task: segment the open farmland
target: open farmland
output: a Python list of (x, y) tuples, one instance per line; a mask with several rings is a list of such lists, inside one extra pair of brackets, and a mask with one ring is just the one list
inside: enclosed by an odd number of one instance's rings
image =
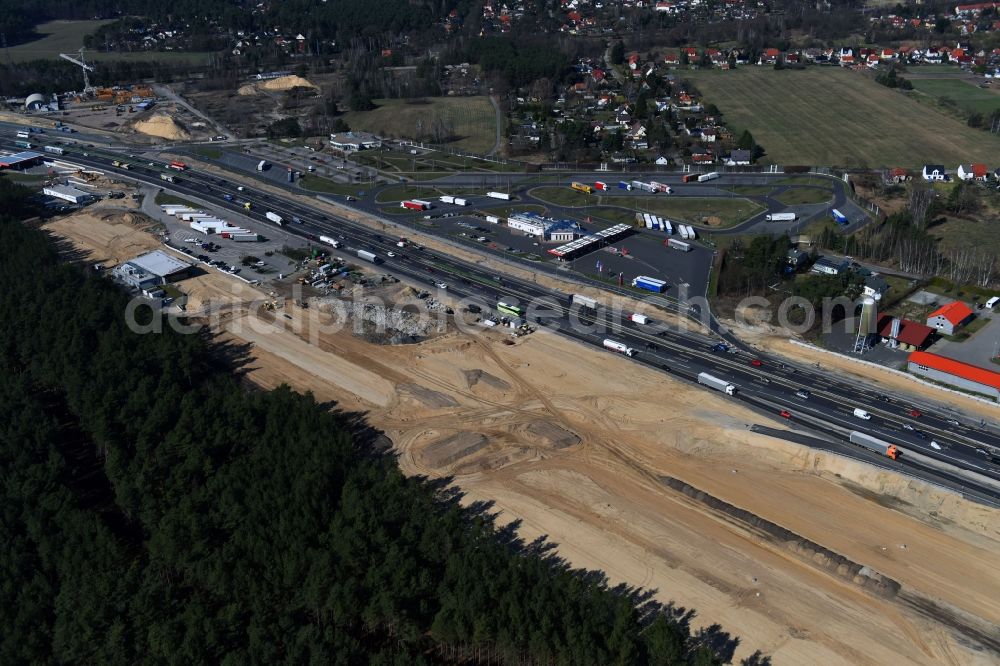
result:
[(749, 129), (767, 152), (767, 158), (775, 163), (841, 166), (892, 166), (917, 167), (927, 162), (949, 165), (973, 162), (992, 163), (1000, 150), (1000, 138), (968, 127), (958, 120), (876, 83), (865, 75), (837, 68), (810, 68), (806, 70), (774, 70), (770, 68), (743, 67), (734, 71), (696, 70), (683, 74), (697, 86), (707, 102), (716, 104), (735, 130)]
[(445, 98), (424, 98), (420, 100), (384, 99), (375, 101), (377, 108), (370, 111), (345, 113), (343, 117), (352, 129), (372, 132), (385, 137), (421, 140), (427, 140), (433, 135), (435, 124), (442, 120), (453, 132), (457, 139), (447, 144), (452, 147), (471, 152), (485, 154), (493, 148), (496, 138), (496, 114), (488, 97), (449, 97)]
[(949, 98), (956, 106), (968, 112), (976, 112), (988, 115), (1000, 109), (1000, 92), (990, 89), (981, 88), (977, 85), (964, 79), (948, 78), (935, 79), (913, 78), (911, 81), (915, 90), (931, 97), (940, 102)]
[[(36, 26), (35, 30), (41, 37), (32, 41), (9, 47), (4, 50), (4, 56), (12, 62), (22, 62), (34, 60), (59, 60), (59, 53), (70, 53), (79, 50), (83, 45), (84, 38), (112, 20), (91, 20), (69, 21), (61, 20), (47, 22)], [(88, 62), (105, 60), (162, 61), (175, 61), (180, 60), (195, 63), (207, 63), (208, 54), (197, 52), (176, 52), (142, 51), (125, 53), (92, 51), (88, 50), (84, 53)]]

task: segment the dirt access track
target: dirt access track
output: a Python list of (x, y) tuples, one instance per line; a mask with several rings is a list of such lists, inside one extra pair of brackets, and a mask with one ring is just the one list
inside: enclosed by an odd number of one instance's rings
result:
[[(263, 388), (286, 383), (352, 411), (362, 411), (395, 442), (405, 472), (454, 479), (469, 501), (492, 500), (502, 520), (520, 520), (524, 538), (548, 535), (571, 565), (603, 569), (612, 581), (655, 589), (660, 600), (695, 610), (694, 627), (717, 624), (735, 637), (734, 662), (760, 649), (778, 664), (991, 664), (1000, 659), (996, 631), (1000, 618), (1000, 513), (883, 469), (747, 432), (747, 426), (764, 418), (724, 397), (636, 365), (623, 358), (540, 332), (511, 342), (500, 332), (466, 333), (455, 331), (412, 346), (375, 346), (344, 332), (324, 330), (316, 307), (302, 310), (287, 303), (273, 325), (250, 322), (247, 309), (234, 309), (217, 324), (225, 335), (254, 344), (248, 379)], [(108, 243), (117, 225), (123, 233), (142, 233), (92, 215), (49, 227), (87, 251), (95, 238)], [(215, 291), (226, 291), (232, 278), (221, 274), (203, 276)], [(180, 289), (198, 291), (209, 286), (181, 283)]]

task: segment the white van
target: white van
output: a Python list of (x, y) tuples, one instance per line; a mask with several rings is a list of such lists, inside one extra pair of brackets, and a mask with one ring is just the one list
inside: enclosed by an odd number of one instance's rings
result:
[(995, 307), (998, 302), (1000, 302), (1000, 297), (994, 296), (987, 300), (984, 306), (988, 309), (991, 309)]
[(853, 415), (858, 418), (866, 420), (870, 420), (871, 416), (868, 412), (862, 409), (858, 408), (854, 408)]

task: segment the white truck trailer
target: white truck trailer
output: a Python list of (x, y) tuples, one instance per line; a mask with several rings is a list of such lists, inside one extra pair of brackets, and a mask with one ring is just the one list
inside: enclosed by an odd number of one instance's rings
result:
[(698, 375), (697, 380), (699, 384), (704, 385), (732, 396), (739, 390), (737, 386), (722, 379), (716, 377), (708, 373), (703, 372)]
[(608, 349), (625, 355), (630, 357), (634, 355), (634, 350), (623, 343), (610, 339), (605, 339), (603, 342), (603, 346)]
[(595, 299), (578, 294), (573, 294), (571, 297), (571, 303), (592, 309), (596, 309), (598, 303), (596, 299)]
[(270, 220), (279, 226), (283, 226), (283, 218), (279, 215), (271, 211), (267, 211), (265, 214), (266, 219)]
[(794, 221), (797, 217), (795, 213), (775, 213), (773, 214), (767, 214), (765, 219), (768, 221)]

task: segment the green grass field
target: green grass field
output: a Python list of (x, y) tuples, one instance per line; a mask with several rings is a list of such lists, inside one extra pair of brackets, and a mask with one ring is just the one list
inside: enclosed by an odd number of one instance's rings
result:
[(966, 80), (952, 79), (914, 79), (912, 83), (915, 90), (939, 100), (943, 98), (949, 98), (955, 102), (957, 106), (970, 113), (978, 112), (988, 116), (1000, 108), (1000, 93), (991, 89), (984, 89)]
[(324, 178), (310, 175), (299, 179), (298, 183), (301, 188), (308, 191), (321, 193), (357, 196), (358, 192), (365, 189), (363, 185), (358, 184), (340, 183)]
[(406, 103), (413, 100), (392, 99), (376, 100), (377, 108), (371, 111), (344, 113), (343, 118), (352, 129), (372, 132), (382, 136), (393, 138), (415, 139), (431, 134), (436, 120), (440, 119), (451, 125), (459, 139), (447, 145), (470, 152), (486, 154), (493, 146), (496, 138), (496, 115), (488, 97), (448, 97), (426, 98), (426, 104)]
[(779, 201), (788, 205), (796, 205), (821, 203), (830, 201), (833, 196), (833, 191), (828, 189), (806, 188), (793, 188), (778, 194), (775, 198)]
[(650, 213), (693, 224), (705, 225), (710, 217), (720, 218), (714, 227), (721, 228), (732, 226), (762, 211), (763, 207), (755, 202), (742, 197), (677, 197), (655, 196), (614, 196), (590, 195), (565, 187), (540, 187), (531, 190), (531, 194), (541, 201), (560, 206), (580, 208), (580, 214), (590, 213), (612, 221), (633, 224), (636, 211)]
[[(40, 59), (47, 60), (59, 60), (59, 53), (70, 53), (79, 50), (83, 45), (83, 37), (94, 32), (103, 25), (114, 22), (110, 20), (84, 20), (80, 21), (52, 21), (38, 25), (35, 29), (42, 37), (33, 41), (7, 48), (4, 53), (4, 58), (9, 58), (11, 62), (21, 62)], [(97, 51), (85, 51), (85, 57), (88, 62), (101, 60), (186, 61), (198, 64), (207, 64), (210, 54), (198, 52), (157, 52), (106, 53)]]
[(865, 75), (838, 68), (815, 67), (804, 70), (774, 70), (770, 68), (743, 67), (733, 71), (695, 70), (683, 73), (700, 89), (706, 102), (716, 104), (725, 116), (726, 122), (738, 133), (747, 128), (767, 152), (766, 159), (776, 163), (860, 167), (898, 166), (916, 167), (929, 162), (950, 165), (973, 162), (992, 163), (1000, 150), (1000, 137), (968, 127), (961, 121), (876, 83)]

